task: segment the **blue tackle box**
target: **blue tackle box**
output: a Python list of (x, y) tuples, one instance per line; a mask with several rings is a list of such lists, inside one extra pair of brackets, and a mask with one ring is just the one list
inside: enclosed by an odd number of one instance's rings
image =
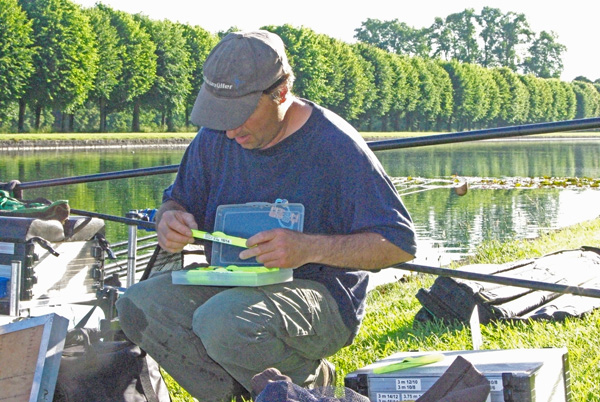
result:
[[(187, 269), (172, 272), (172, 280), (174, 284), (187, 285), (232, 286), (260, 286), (291, 281), (293, 280), (293, 269), (266, 268), (253, 258), (245, 260), (239, 258), (239, 253), (244, 249), (229, 244), (214, 242), (212, 246), (211, 267)], [(253, 203), (222, 205), (217, 208), (214, 233), (222, 232), (230, 236), (248, 238), (262, 231), (278, 228), (283, 228), (302, 232), (304, 220), (304, 205), (297, 203), (289, 203), (284, 200), (278, 200), (274, 203)]]

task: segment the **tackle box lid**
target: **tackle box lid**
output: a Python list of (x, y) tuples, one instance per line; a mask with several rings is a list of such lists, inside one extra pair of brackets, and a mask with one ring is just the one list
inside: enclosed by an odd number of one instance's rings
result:
[[(304, 220), (304, 205), (297, 203), (289, 203), (285, 200), (278, 200), (274, 203), (255, 203), (220, 205), (217, 209), (214, 230), (222, 232), (232, 236), (248, 238), (262, 231), (278, 228), (283, 228), (302, 232)], [(245, 260), (239, 259), (239, 254), (242, 250), (238, 247), (221, 243), (213, 243), (212, 247), (211, 262), (212, 266), (226, 267), (230, 265), (245, 266), (262, 266), (254, 258)]]

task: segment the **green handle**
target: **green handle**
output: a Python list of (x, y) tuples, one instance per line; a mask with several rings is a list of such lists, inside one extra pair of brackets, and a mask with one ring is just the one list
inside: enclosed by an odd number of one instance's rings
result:
[(246, 244), (247, 239), (244, 238), (227, 235), (225, 233), (217, 231), (212, 233), (205, 232), (205, 231), (196, 230), (192, 230), (193, 237), (211, 241), (235, 246), (244, 248), (248, 248)]
[(429, 354), (421, 356), (413, 357), (409, 357), (405, 358), (401, 361), (378, 367), (373, 368), (373, 373), (378, 374), (383, 374), (400, 370), (415, 367), (421, 366), (433, 363), (440, 361), (444, 359), (444, 355), (440, 354)]

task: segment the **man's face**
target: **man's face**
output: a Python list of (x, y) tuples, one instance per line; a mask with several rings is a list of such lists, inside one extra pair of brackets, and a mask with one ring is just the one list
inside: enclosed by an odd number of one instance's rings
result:
[(263, 95), (260, 99), (258, 104), (255, 110), (249, 118), (239, 127), (232, 130), (227, 130), (226, 134), (228, 138), (233, 139), (241, 146), (246, 149), (264, 149), (274, 145), (282, 139), (286, 127), (283, 123), (283, 116), (277, 103), (270, 99), (269, 95)]

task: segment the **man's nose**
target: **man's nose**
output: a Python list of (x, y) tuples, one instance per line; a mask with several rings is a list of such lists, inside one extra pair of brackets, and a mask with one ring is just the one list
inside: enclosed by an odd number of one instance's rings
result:
[(241, 132), (242, 128), (242, 126), (239, 127), (231, 130), (227, 130), (226, 133), (226, 134), (229, 139), (233, 139), (234, 138)]

